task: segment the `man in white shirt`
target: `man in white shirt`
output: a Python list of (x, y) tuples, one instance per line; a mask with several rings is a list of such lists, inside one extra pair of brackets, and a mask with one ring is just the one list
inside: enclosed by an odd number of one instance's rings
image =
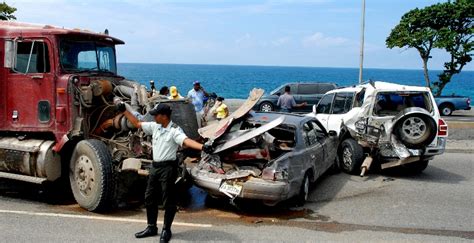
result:
[(156, 225), (158, 214), (158, 205), (161, 201), (165, 210), (163, 228), (159, 242), (167, 242), (172, 238), (171, 227), (176, 211), (176, 196), (175, 183), (177, 176), (177, 165), (176, 154), (179, 147), (182, 146), (198, 150), (203, 150), (208, 153), (212, 152), (212, 147), (208, 145), (204, 145), (188, 138), (180, 127), (171, 121), (171, 108), (165, 104), (160, 104), (148, 112), (150, 115), (154, 116), (155, 122), (141, 122), (132, 114), (126, 110), (124, 104), (120, 103), (117, 107), (136, 128), (140, 128), (148, 135), (152, 135), (153, 160), (152, 167), (149, 172), (148, 181), (145, 196), (145, 203), (147, 214), (147, 221), (148, 225), (146, 229), (135, 234), (136, 238), (140, 238), (157, 235), (158, 229)]

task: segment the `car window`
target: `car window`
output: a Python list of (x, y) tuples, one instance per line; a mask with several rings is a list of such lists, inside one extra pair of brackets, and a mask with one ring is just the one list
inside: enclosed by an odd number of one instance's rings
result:
[(290, 92), (294, 94), (297, 92), (297, 84), (285, 84), (281, 86), (271, 92), (271, 94), (275, 94), (279, 93), (280, 95), (285, 93), (285, 86), (290, 86), (290, 90), (291, 90)]
[(360, 92), (356, 93), (356, 94), (353, 107), (361, 107), (364, 101), (365, 95), (365, 88), (363, 88)]
[(430, 112), (432, 111), (432, 106), (430, 98), (428, 92), (379, 92), (376, 97), (376, 101), (374, 107), (374, 114), (379, 116), (396, 115), (401, 111), (406, 108), (413, 107), (419, 107), (425, 109)]
[(303, 136), (305, 140), (305, 144), (308, 146), (311, 146), (317, 143), (322, 143), (326, 137), (325, 133), (323, 131), (319, 125), (314, 121), (307, 121), (303, 126)]
[(309, 94), (318, 94), (318, 84), (300, 84), (298, 87), (298, 94), (304, 95)]
[(320, 94), (324, 94), (329, 91), (334, 89), (335, 88), (334, 85), (330, 84), (319, 84), (318, 86), (317, 93)]
[(341, 93), (337, 93), (334, 99), (332, 111), (332, 114), (344, 114), (348, 112), (352, 107), (353, 97), (354, 97), (354, 93), (350, 92), (345, 92)]
[(324, 96), (323, 97), (318, 104), (316, 109), (316, 113), (324, 114), (328, 114), (330, 113), (332, 101), (333, 101), (334, 93), (330, 94), (328, 94)]

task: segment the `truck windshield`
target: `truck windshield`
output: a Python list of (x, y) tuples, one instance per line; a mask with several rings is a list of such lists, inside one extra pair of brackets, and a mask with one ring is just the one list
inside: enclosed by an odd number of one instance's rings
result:
[(116, 62), (114, 46), (91, 41), (62, 40), (60, 46), (60, 62), (62, 69), (66, 72), (108, 72), (116, 74)]

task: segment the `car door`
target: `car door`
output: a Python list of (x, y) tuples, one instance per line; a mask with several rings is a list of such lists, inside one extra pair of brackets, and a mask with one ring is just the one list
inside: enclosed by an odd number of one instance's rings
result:
[(318, 141), (318, 133), (316, 129), (314, 121), (309, 121), (304, 123), (302, 128), (304, 141), (306, 148), (306, 153), (309, 160), (311, 164), (306, 167), (313, 168), (314, 175), (313, 179), (317, 179), (326, 169), (325, 159), (326, 153), (323, 144)]
[(352, 92), (340, 92), (335, 95), (329, 116), (328, 115), (327, 125), (326, 127), (327, 131), (333, 130), (337, 132), (339, 134), (340, 129), (344, 117), (347, 112), (352, 109), (354, 97), (354, 93)]
[(322, 173), (323, 173), (328, 169), (335, 163), (335, 159), (337, 155), (337, 149), (338, 137), (336, 136), (330, 137), (325, 129), (322, 125), (321, 123), (316, 120), (312, 121), (314, 131), (316, 135), (318, 141), (322, 146), (324, 154), (324, 166), (322, 166)]
[(334, 93), (330, 93), (323, 96), (320, 101), (316, 107), (316, 117), (321, 123), (327, 131), (329, 131), (327, 125), (328, 127), (328, 121), (331, 109), (332, 104), (334, 97)]
[(24, 39), (15, 41), (13, 55), (13, 66), (7, 75), (6, 94), (7, 112), (6, 118), (11, 130), (29, 130), (34, 129), (38, 131), (48, 131), (54, 128), (54, 113), (52, 107), (55, 107), (55, 78), (51, 66), (52, 54), (49, 41), (45, 39)]

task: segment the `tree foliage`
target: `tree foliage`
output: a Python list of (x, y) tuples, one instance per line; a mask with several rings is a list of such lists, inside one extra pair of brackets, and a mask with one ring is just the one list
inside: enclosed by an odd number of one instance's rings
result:
[(0, 3), (0, 20), (13, 20), (17, 18), (12, 14), (18, 9), (11, 7), (7, 4), (5, 2), (1, 2), (3, 3)]
[[(466, 64), (472, 60), (473, 40), (474, 1), (470, 0), (459, 0), (452, 2), (440, 3), (420, 9), (416, 8), (403, 15), (398, 25), (394, 27), (386, 40), (387, 47), (392, 48), (396, 47), (403, 48), (414, 48), (418, 51), (423, 62), (423, 68), (426, 83), (428, 87), (432, 86), (436, 95), (440, 95), (443, 89), (450, 81), (453, 75), (459, 73)], [(431, 57), (430, 55), (433, 48), (444, 49), (450, 56), (450, 60), (444, 64), (444, 71), (438, 76), (439, 80), (430, 83), (428, 72), (428, 61)]]

